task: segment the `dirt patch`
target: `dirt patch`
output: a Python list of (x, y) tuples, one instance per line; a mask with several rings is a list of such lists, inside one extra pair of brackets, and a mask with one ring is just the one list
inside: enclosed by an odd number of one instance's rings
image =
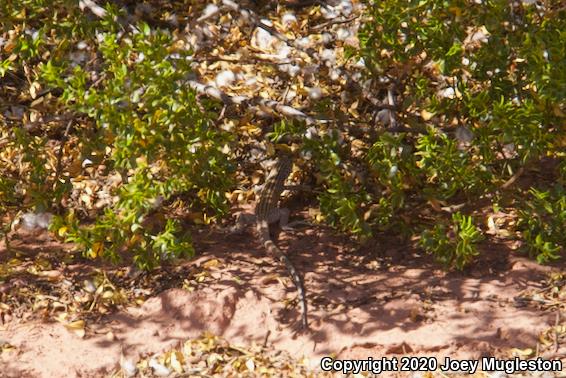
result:
[[(208, 331), (225, 338), (231, 343), (246, 345), (257, 344), (286, 351), (296, 358), (307, 357), (314, 368), (322, 356), (332, 355), (362, 358), (405, 354), (460, 358), (476, 358), (487, 355), (502, 355), (511, 348), (531, 348), (536, 345), (539, 334), (555, 324), (556, 314), (517, 300), (525, 292), (540, 290), (549, 271), (563, 270), (563, 266), (542, 267), (522, 258), (512, 257), (502, 248), (492, 250), (491, 260), (463, 273), (445, 273), (426, 256), (421, 256), (394, 240), (384, 240), (359, 248), (328, 230), (318, 229), (281, 235), (279, 243), (290, 255), (305, 279), (309, 304), (310, 334), (299, 333), (299, 313), (294, 288), (283, 268), (264, 252), (251, 233), (239, 236), (201, 233), (196, 237), (197, 250), (201, 251), (200, 257), (183, 265), (193, 268), (207, 268), (206, 284), (187, 290), (180, 281), (160, 293), (149, 298), (139, 307), (131, 306), (89, 321), (83, 339), (52, 318), (21, 321), (16, 318), (3, 325), (0, 338), (15, 349), (2, 355), (3, 376), (13, 377), (30, 376), (40, 377), (67, 376), (89, 376), (105, 374), (116, 368), (121, 354), (133, 359), (159, 352)], [(41, 244), (33, 245), (28, 238), (27, 249), (44, 248)], [(556, 355), (564, 355), (566, 348), (560, 345)], [(49, 240), (42, 236), (43, 246)]]

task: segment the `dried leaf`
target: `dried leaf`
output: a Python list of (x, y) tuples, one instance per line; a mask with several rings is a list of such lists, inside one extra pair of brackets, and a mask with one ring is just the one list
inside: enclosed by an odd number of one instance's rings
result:
[(85, 329), (86, 324), (84, 320), (78, 320), (73, 322), (65, 324), (65, 327), (79, 337), (82, 338), (84, 337), (86, 332)]
[(110, 299), (114, 297), (114, 292), (110, 290), (107, 290), (103, 292), (102, 297), (104, 299)]
[(523, 349), (513, 348), (511, 351), (512, 355), (525, 358), (529, 357), (534, 355), (534, 350), (530, 348)]
[(423, 109), (421, 112), (421, 117), (422, 117), (424, 121), (428, 121), (433, 118), (435, 114)]
[(171, 366), (177, 373), (181, 374), (185, 371), (183, 369), (184, 359), (183, 354), (178, 351), (173, 351), (171, 354), (170, 358), (170, 362)]
[(30, 86), (29, 90), (31, 98), (34, 99), (38, 96), (37, 95), (41, 88), (41, 85), (36, 81), (34, 81)]
[(203, 267), (207, 269), (216, 268), (220, 265), (220, 261), (217, 259), (211, 259), (203, 263)]

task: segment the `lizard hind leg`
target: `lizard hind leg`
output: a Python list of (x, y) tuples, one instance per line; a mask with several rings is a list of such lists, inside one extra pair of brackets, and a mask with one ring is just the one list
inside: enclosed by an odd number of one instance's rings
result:
[(279, 225), (281, 229), (285, 229), (288, 226), (289, 222), (290, 210), (286, 208), (281, 208), (280, 207), (278, 216), (279, 215), (278, 219)]
[(237, 215), (235, 224), (229, 228), (228, 233), (238, 235), (243, 233), (249, 225), (253, 224), (256, 220), (256, 216), (254, 214), (246, 213), (241, 213)]
[(298, 220), (289, 222), (289, 217), (290, 213), (289, 209), (285, 208), (281, 208), (279, 211), (279, 226), (282, 231), (295, 231), (295, 227), (308, 226), (312, 226), (312, 223), (302, 220)]

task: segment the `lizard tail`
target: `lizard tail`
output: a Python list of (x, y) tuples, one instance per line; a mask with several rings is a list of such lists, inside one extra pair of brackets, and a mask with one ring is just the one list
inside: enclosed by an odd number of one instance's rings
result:
[(279, 251), (279, 259), (283, 261), (285, 265), (287, 270), (291, 276), (298, 291), (299, 297), (301, 303), (302, 317), (302, 325), (304, 329), (308, 329), (307, 310), (307, 305), (305, 292), (304, 288), (303, 283), (297, 271), (287, 255)]
[(279, 260), (283, 262), (298, 292), (302, 313), (302, 326), (304, 329), (308, 329), (307, 309), (306, 295), (303, 283), (296, 269), (287, 255), (281, 251), (271, 239), (269, 233), (269, 228), (267, 224), (260, 224), (258, 227), (258, 231), (264, 242), (264, 246), (268, 252), (275, 255)]

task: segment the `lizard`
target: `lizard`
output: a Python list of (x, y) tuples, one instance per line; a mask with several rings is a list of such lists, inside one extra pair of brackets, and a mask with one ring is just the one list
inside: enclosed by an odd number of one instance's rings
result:
[(293, 164), (293, 160), (290, 151), (278, 149), (278, 155), (274, 165), (270, 170), (260, 191), (254, 214), (240, 214), (234, 226), (228, 229), (228, 232), (234, 234), (242, 232), (245, 226), (255, 222), (257, 232), (260, 239), (268, 254), (274, 255), (279, 261), (283, 262), (297, 290), (302, 312), (301, 323), (304, 330), (308, 329), (307, 309), (306, 294), (303, 283), (295, 267), (287, 255), (279, 249), (271, 237), (269, 225), (278, 222), (283, 229), (291, 228), (287, 225), (289, 215), (288, 210), (279, 208), (278, 203), (281, 195), (285, 188), (285, 182), (291, 172)]
[(308, 330), (307, 307), (305, 290), (301, 279), (296, 269), (286, 254), (280, 250), (270, 236), (269, 224), (278, 221), (284, 226), (288, 219), (288, 212), (282, 212), (278, 205), (279, 199), (281, 194), (285, 188), (285, 181), (291, 172), (293, 163), (291, 153), (280, 151), (275, 164), (268, 175), (261, 191), (259, 197), (255, 210), (256, 222), (256, 230), (267, 252), (274, 255), (285, 264), (286, 268), (292, 279), (297, 289), (301, 306), (302, 314), (302, 327)]

